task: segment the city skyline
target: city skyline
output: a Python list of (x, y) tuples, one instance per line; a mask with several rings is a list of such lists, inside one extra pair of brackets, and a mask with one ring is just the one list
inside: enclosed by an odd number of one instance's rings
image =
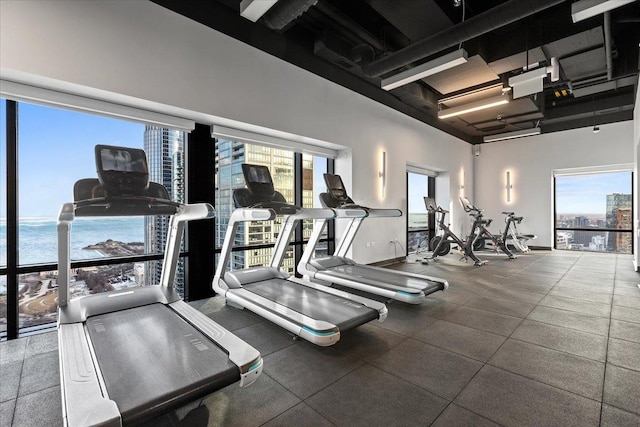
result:
[(555, 181), (556, 183), (556, 200), (555, 207), (557, 215), (580, 214), (606, 214), (606, 196), (614, 193), (631, 194), (631, 171), (621, 171), (619, 172), (609, 172), (575, 175), (557, 176)]

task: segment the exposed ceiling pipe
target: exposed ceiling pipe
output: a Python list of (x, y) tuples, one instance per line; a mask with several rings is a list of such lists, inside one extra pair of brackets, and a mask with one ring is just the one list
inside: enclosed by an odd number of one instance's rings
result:
[(604, 14), (604, 24), (605, 52), (606, 60), (607, 80), (611, 82), (613, 73), (612, 66), (611, 38), (611, 24), (610, 11), (606, 11)]
[(308, 9), (316, 4), (318, 0), (281, 0), (272, 7), (262, 18), (265, 25), (271, 29), (279, 31), (284, 29), (288, 25), (308, 10)]
[(319, 1), (315, 8), (342, 26), (344, 30), (350, 32), (379, 51), (385, 50), (385, 46), (375, 37), (362, 28), (352, 20), (336, 10), (331, 6), (323, 1)]
[(458, 44), (522, 19), (563, 2), (565, 0), (511, 0), (460, 23), (397, 51), (392, 54), (372, 62), (362, 67), (367, 76), (376, 77), (422, 59)]

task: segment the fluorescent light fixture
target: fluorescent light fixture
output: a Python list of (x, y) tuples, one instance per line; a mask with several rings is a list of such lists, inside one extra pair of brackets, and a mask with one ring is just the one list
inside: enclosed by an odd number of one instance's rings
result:
[(531, 94), (538, 93), (543, 91), (543, 79), (546, 75), (546, 71), (543, 67), (536, 70), (513, 77), (509, 78), (509, 84), (513, 89), (513, 97), (514, 99), (526, 96)]
[(513, 89), (513, 97), (514, 99), (536, 93), (542, 92), (543, 88), (543, 80), (549, 72), (550, 76), (550, 80), (554, 82), (559, 80), (559, 63), (557, 57), (552, 57), (550, 66), (538, 68), (510, 78), (508, 82)]
[(632, 3), (636, 0), (582, 0), (571, 4), (571, 9), (572, 19), (574, 23), (578, 22), (603, 13), (630, 3)]
[(391, 90), (404, 85), (462, 64), (467, 62), (467, 53), (464, 49), (460, 49), (443, 56), (392, 76), (381, 80), (381, 88), (385, 90)]
[(468, 113), (490, 108), (508, 103), (509, 99), (507, 95), (500, 95), (498, 96), (488, 98), (462, 105), (457, 106), (438, 111), (438, 119), (444, 119)]
[(261, 18), (278, 0), (242, 0), (240, 4), (240, 15), (254, 22)]
[(492, 135), (483, 137), (483, 142), (493, 142), (497, 141), (506, 140), (529, 136), (538, 135), (541, 133), (541, 129), (537, 126), (536, 128), (526, 129), (510, 132)]

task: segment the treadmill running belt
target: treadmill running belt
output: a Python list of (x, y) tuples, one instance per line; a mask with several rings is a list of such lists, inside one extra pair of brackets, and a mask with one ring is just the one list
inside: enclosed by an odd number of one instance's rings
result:
[(364, 279), (366, 284), (366, 279), (369, 278), (381, 282), (385, 282), (394, 285), (423, 291), (425, 295), (445, 289), (443, 283), (433, 281), (426, 278), (420, 279), (395, 273), (392, 269), (388, 272), (377, 270), (373, 270), (364, 266), (343, 264), (326, 269), (330, 272), (333, 271), (354, 277), (356, 281), (360, 278)]
[(342, 331), (354, 328), (367, 322), (378, 318), (378, 311), (356, 302), (283, 279), (275, 278), (242, 285), (245, 289), (316, 320), (323, 320), (335, 325)]
[(105, 383), (109, 397), (117, 403), (124, 422), (141, 421), (240, 380), (238, 367), (228, 360), (228, 355), (164, 304), (152, 304), (146, 306), (110, 313), (89, 318), (86, 324)]

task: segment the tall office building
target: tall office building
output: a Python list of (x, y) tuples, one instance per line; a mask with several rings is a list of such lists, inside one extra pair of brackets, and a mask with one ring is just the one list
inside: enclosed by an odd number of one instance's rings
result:
[[(632, 201), (631, 194), (614, 193), (606, 196), (606, 226), (610, 229), (632, 229), (631, 212)], [(607, 250), (611, 252), (618, 252), (631, 253), (631, 233), (623, 233), (617, 232), (607, 241)]]
[[(149, 180), (161, 184), (167, 188), (171, 200), (178, 202), (185, 202), (184, 185), (184, 144), (186, 136), (184, 132), (155, 126), (146, 126), (144, 134), (144, 149), (146, 153), (149, 169)], [(145, 253), (163, 253), (166, 244), (168, 233), (169, 216), (159, 216), (155, 217), (145, 217)], [(145, 270), (145, 284), (150, 285), (159, 283), (163, 264), (159, 261), (148, 261)], [(182, 258), (178, 261), (174, 286), (182, 296), (184, 288), (184, 262)]]
[[(263, 165), (270, 169), (276, 191), (282, 193), (286, 200), (293, 203), (294, 199), (294, 157), (292, 151), (255, 145), (220, 139), (215, 144), (216, 177), (215, 181), (216, 199), (216, 219), (215, 240), (216, 248), (222, 245), (231, 213), (234, 209), (232, 202), (233, 189), (245, 187), (241, 164), (243, 163)], [(241, 223), (234, 238), (234, 246), (269, 244), (276, 240), (281, 226), (281, 217), (273, 221), (262, 221)], [(232, 252), (229, 269), (238, 269), (269, 264), (271, 248)], [(313, 206), (313, 162), (311, 156), (303, 156), (303, 206)], [(293, 250), (288, 250), (282, 268), (292, 274), (295, 268), (294, 263)], [(305, 227), (305, 236), (311, 235), (309, 228)]]

